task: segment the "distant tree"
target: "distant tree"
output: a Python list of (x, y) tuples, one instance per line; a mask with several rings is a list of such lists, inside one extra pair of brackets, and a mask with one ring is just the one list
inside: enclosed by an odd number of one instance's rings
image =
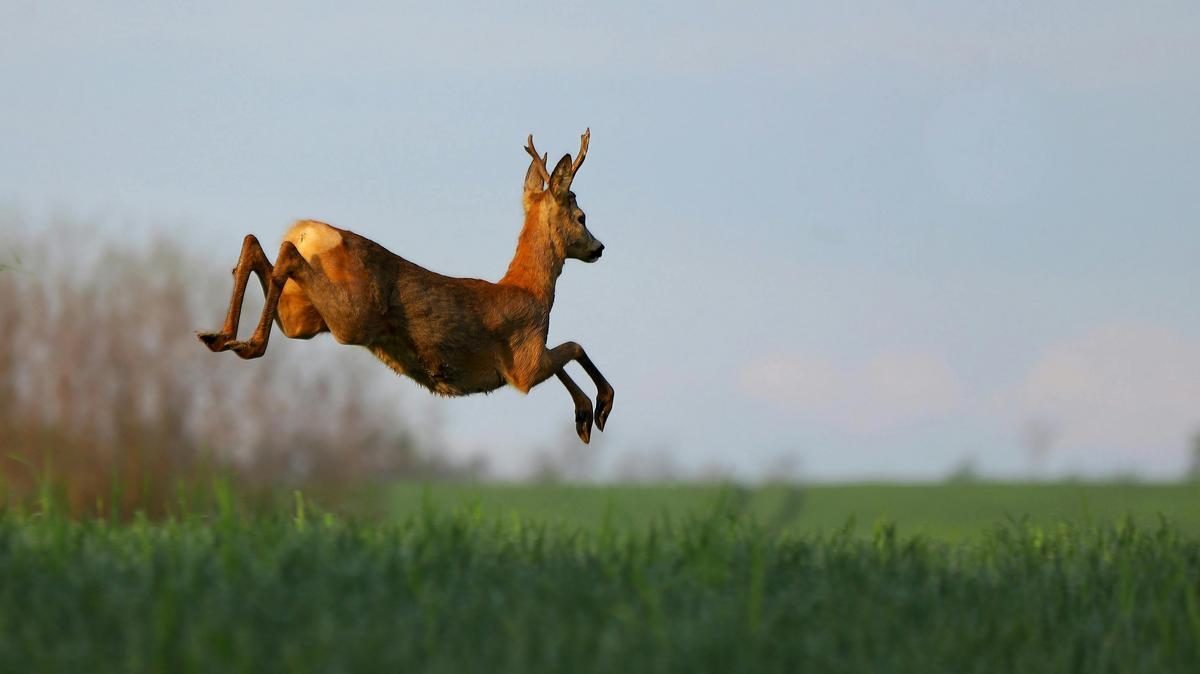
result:
[(685, 477), (670, 447), (666, 445), (653, 445), (646, 447), (638, 447), (624, 453), (617, 460), (615, 468), (615, 476), (618, 481), (628, 483), (661, 483), (677, 481)]
[(596, 478), (596, 460), (598, 453), (595, 446), (584, 445), (578, 442), (573, 431), (564, 432), (554, 445), (540, 450), (534, 455), (530, 479), (540, 483), (556, 483), (563, 482), (574, 483), (587, 482)]
[(1191, 447), (1191, 457), (1189, 466), (1186, 475), (1187, 480), (1195, 482), (1200, 482), (1200, 431), (1198, 431), (1192, 436)]
[(971, 483), (978, 482), (980, 478), (975, 455), (967, 454), (960, 459), (946, 476), (945, 481), (948, 483)]
[(796, 484), (802, 482), (803, 470), (803, 457), (799, 450), (784, 450), (774, 455), (764, 466), (764, 483), (776, 485)]
[(734, 480), (734, 472), (729, 465), (718, 461), (712, 461), (705, 464), (691, 476), (691, 479), (699, 482), (715, 484), (728, 483)]
[(1058, 425), (1046, 417), (1036, 416), (1027, 420), (1022, 428), (1021, 437), (1030, 459), (1030, 477), (1037, 477), (1041, 472), (1044, 464), (1059, 436)]

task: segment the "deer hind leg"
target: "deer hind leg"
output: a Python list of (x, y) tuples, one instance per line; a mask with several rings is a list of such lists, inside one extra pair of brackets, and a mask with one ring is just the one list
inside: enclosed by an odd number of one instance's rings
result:
[(305, 291), (293, 280), (289, 279), (282, 288), (275, 318), (277, 323), (286, 336), (293, 339), (309, 339), (320, 333), (330, 331), (323, 316), (319, 313)]
[(285, 284), (291, 278), (306, 279), (312, 276), (313, 270), (290, 241), (283, 241), (266, 285), (267, 295), (262, 314), (254, 332), (248, 340), (230, 342), (225, 346), (244, 359), (258, 358), (265, 353), (271, 330)]
[(245, 292), (251, 272), (257, 274), (264, 293), (268, 295), (268, 281), (273, 271), (273, 267), (265, 255), (260, 244), (254, 235), (246, 235), (238, 261), (233, 271), (234, 286), (227, 314), (223, 326), (219, 332), (198, 332), (197, 337), (211, 350), (215, 352), (227, 350), (236, 337)]

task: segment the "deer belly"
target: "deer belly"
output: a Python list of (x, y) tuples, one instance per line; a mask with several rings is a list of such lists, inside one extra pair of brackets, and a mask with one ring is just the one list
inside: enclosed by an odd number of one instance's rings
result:
[(451, 369), (435, 373), (432, 390), (436, 393), (449, 396), (460, 396), (493, 391), (503, 386), (505, 382), (501, 375), (493, 369), (489, 371), (482, 371), (456, 372)]
[(496, 368), (490, 354), (484, 352), (468, 354), (455, 354), (455, 358), (432, 358), (426, 364), (426, 371), (430, 380), (430, 388), (437, 394), (451, 396), (459, 396), (496, 390), (506, 383)]
[(506, 382), (494, 366), (490, 357), (487, 353), (471, 354), (454, 358), (440, 358), (435, 355), (420, 358), (411, 350), (398, 345), (378, 346), (369, 347), (376, 357), (398, 373), (409, 377), (435, 394), (450, 396), (460, 396), (493, 391), (503, 386)]

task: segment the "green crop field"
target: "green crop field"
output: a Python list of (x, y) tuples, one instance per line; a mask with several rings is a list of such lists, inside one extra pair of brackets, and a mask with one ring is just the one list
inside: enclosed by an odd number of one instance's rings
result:
[(476, 509), (490, 517), (517, 517), (591, 529), (603, 527), (643, 530), (653, 521), (709, 511), (719, 501), (774, 532), (819, 533), (842, 529), (852, 518), (859, 534), (868, 535), (874, 522), (885, 521), (895, 524), (902, 535), (918, 534), (951, 541), (969, 537), (1002, 523), (1025, 520), (1045, 526), (1063, 522), (1086, 525), (1109, 524), (1128, 517), (1142, 525), (1154, 525), (1163, 517), (1187, 535), (1200, 536), (1200, 484), (1072, 483), (1038, 484), (971, 483), (963, 484), (888, 484), (781, 486), (747, 489), (724, 486), (567, 486), (404, 484), (389, 492), (387, 511), (404, 517), (432, 504), (439, 508)]
[(1172, 487), (979, 487), (849, 487), (751, 492), (697, 488), (402, 487), (390, 493), (397, 517), (358, 522), (317, 511), (301, 500), (286, 510), (248, 515), (221, 499), (210, 512), (120, 524), (11, 510), (0, 515), (0, 672), (676, 672), (1200, 672), (1200, 538), (1195, 532), (1194, 491)]

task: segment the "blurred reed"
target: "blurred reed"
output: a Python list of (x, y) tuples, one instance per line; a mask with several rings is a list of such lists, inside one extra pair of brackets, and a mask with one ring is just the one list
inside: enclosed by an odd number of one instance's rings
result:
[[(27, 502), (52, 488), (73, 514), (163, 515), (184, 486), (220, 473), (248, 486), (300, 485), (319, 489), (369, 481), (454, 475), (457, 469), (437, 456), (437, 429), (409, 422), (399, 384), (392, 380), (385, 394), (376, 393), (382, 377), (366, 355), (343, 348), (331, 355), (328, 344), (292, 343), (277, 334), (266, 357), (252, 362), (206, 351), (193, 337), (193, 330), (219, 323), (227, 306), (230, 278), (171, 240), (160, 238), (141, 244), (116, 241), (79, 222), (31, 223), (10, 212), (0, 217), (0, 370), (0, 498), (9, 504)], [(243, 324), (253, 326), (261, 303), (256, 282), (251, 284)]]

